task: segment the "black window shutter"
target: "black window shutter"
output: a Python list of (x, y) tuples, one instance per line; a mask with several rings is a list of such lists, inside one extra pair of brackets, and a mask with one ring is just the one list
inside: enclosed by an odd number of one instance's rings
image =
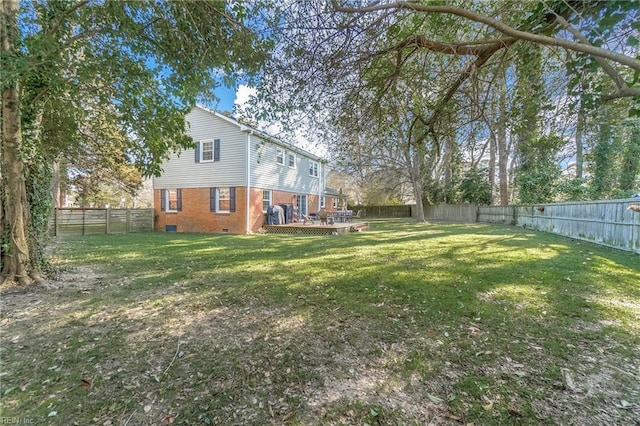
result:
[(230, 212), (235, 212), (236, 210), (236, 194), (235, 187), (230, 187)]
[(215, 139), (214, 142), (214, 161), (220, 161), (220, 139)]
[(182, 191), (179, 187), (176, 191), (177, 199), (177, 211), (181, 211), (182, 209)]
[(167, 191), (166, 189), (162, 189), (160, 190), (161, 194), (161, 211), (165, 211), (167, 210), (166, 201)]
[(215, 212), (216, 210), (216, 204), (215, 200), (216, 196), (216, 188), (214, 187), (210, 187), (210, 210), (211, 212)]
[(195, 163), (199, 163), (200, 161), (200, 142), (196, 142), (195, 155)]

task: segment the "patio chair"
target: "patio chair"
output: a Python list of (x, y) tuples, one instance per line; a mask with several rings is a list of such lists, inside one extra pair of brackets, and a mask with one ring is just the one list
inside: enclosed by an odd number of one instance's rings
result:
[(317, 215), (320, 221), (320, 224), (321, 226), (329, 224), (327, 222), (327, 213), (325, 209), (320, 209)]

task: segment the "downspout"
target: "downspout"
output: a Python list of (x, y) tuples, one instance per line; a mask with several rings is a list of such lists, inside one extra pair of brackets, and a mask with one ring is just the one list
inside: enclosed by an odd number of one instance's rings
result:
[(318, 192), (318, 202), (317, 211), (319, 211), (322, 207), (322, 199), (324, 191), (325, 183), (325, 166), (323, 161), (319, 161), (320, 169), (320, 176)]
[(253, 132), (251, 129), (247, 134), (247, 150), (246, 161), (247, 159), (246, 168), (246, 199), (245, 203), (246, 217), (246, 233), (249, 234), (251, 233), (250, 218), (250, 209), (251, 211), (250, 200), (251, 184), (250, 177), (251, 173), (250, 169), (251, 161), (250, 162), (251, 156), (251, 135)]

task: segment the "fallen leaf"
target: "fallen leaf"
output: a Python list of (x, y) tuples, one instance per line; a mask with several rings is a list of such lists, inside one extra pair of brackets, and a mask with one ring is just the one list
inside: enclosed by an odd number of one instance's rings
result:
[(90, 387), (91, 385), (92, 384), (88, 381), (84, 379), (82, 379), (80, 385), (80, 386), (85, 387)]
[(176, 418), (176, 415), (172, 414), (167, 414), (162, 418), (161, 423), (162, 426), (174, 423)]
[(48, 415), (48, 417), (53, 417), (57, 416), (57, 411), (51, 411)]
[(150, 405), (145, 405), (144, 408), (144, 412), (147, 413), (152, 409), (152, 406)]
[(482, 406), (484, 410), (488, 411), (492, 410), (494, 403), (494, 402), (487, 397), (483, 395), (483, 399), (488, 403)]
[(621, 400), (619, 405), (617, 404), (613, 404), (618, 408), (627, 409), (631, 407), (633, 404), (625, 400)]
[(429, 393), (427, 393), (427, 396), (430, 401), (437, 404), (442, 403), (443, 401), (442, 399), (436, 396)]

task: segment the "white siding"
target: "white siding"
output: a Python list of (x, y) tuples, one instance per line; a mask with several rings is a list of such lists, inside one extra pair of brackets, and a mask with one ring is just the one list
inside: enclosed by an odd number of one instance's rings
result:
[(169, 160), (162, 165), (163, 172), (161, 176), (154, 179), (153, 185), (155, 189), (170, 188), (183, 188), (225, 186), (244, 186), (246, 179), (246, 142), (247, 134), (241, 131), (239, 126), (218, 117), (211, 113), (196, 107), (186, 116), (186, 120), (189, 125), (189, 132), (195, 141), (210, 139), (220, 139), (220, 161), (213, 162), (195, 163), (195, 154), (194, 149), (187, 149), (178, 154), (172, 153)]
[[(255, 135), (251, 135), (251, 181), (252, 187), (293, 192), (304, 194), (318, 194), (320, 186), (320, 177), (313, 177), (309, 175), (309, 162), (310, 158), (298, 152), (279, 146), (272, 142), (263, 139)], [(286, 155), (285, 156), (285, 165), (276, 164), (276, 148), (283, 149), (286, 153), (294, 152), (296, 156), (296, 165), (295, 169), (289, 167)], [(319, 168), (319, 175), (323, 172)], [(318, 167), (323, 167), (320, 163)]]

